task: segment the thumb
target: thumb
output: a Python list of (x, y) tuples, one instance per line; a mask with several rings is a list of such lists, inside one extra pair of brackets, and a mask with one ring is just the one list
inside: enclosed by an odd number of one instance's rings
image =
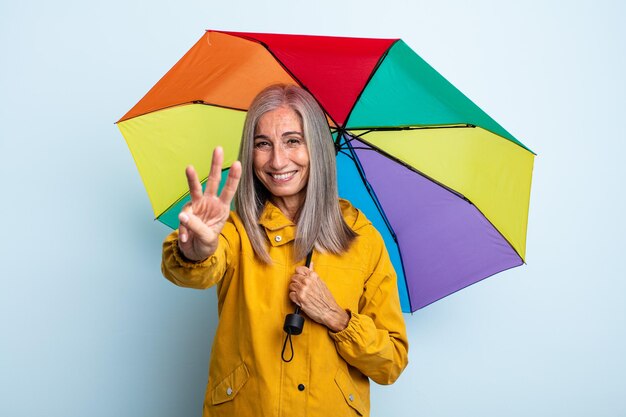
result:
[(192, 233), (201, 238), (206, 238), (210, 231), (210, 230), (199, 217), (190, 212), (188, 213), (181, 213), (179, 216), (179, 220), (182, 226)]

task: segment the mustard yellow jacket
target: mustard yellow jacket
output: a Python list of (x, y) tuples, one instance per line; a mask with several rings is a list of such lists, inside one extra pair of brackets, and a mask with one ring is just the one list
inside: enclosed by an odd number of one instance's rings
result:
[(240, 218), (232, 212), (221, 234), (218, 249), (214, 255), (200, 263), (187, 262), (178, 250), (176, 231), (169, 235), (164, 242), (162, 270), (165, 277), (180, 286), (204, 289), (217, 284), (219, 322), (212, 348), (203, 416), (256, 417), (325, 416), (368, 416), (370, 408), (369, 379), (381, 384), (392, 384), (407, 365), (408, 342), (397, 290), (396, 276), (381, 237), (365, 216), (343, 199), (341, 207), (345, 221), (358, 235), (346, 254), (338, 255), (315, 252), (313, 256), (314, 269), (329, 288), (339, 305), (351, 313), (348, 328), (336, 333), (306, 317), (302, 335), (293, 336), (294, 359), (287, 363), (280, 358), (285, 334), (282, 328), (286, 314), (293, 312), (294, 306), (288, 298), (288, 285), (298, 263), (293, 263), (293, 244), (296, 227), (278, 208), (268, 202), (259, 222), (267, 233), (273, 265), (262, 264), (256, 258)]

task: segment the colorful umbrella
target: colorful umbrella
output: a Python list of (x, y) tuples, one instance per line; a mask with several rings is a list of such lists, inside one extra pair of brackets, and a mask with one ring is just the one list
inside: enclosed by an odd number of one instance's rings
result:
[(236, 159), (247, 105), (262, 88), (275, 83), (297, 84), (311, 91), (327, 114), (337, 149), (340, 194), (364, 211), (383, 235), (400, 280), (400, 295), (404, 312), (414, 311), (493, 274), (524, 263), (529, 199), (534, 154), (440, 75), (401, 40), (353, 38), (207, 31), (185, 56), (118, 122), (138, 167), (157, 219), (173, 228), (178, 227), (177, 214), (188, 198), (184, 168), (190, 164), (208, 174), (211, 150), (218, 145), (224, 146), (226, 168)]

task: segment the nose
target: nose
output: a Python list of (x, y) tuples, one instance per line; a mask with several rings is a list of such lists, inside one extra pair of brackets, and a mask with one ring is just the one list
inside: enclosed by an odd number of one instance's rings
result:
[(285, 167), (288, 163), (288, 159), (287, 154), (285, 150), (282, 146), (274, 146), (272, 150), (270, 165), (271, 168), (278, 171)]

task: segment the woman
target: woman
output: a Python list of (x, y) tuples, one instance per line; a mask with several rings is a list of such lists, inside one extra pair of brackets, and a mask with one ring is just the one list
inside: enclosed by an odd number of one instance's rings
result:
[[(204, 193), (192, 166), (186, 169), (192, 201), (180, 212), (180, 228), (164, 241), (162, 270), (165, 277), (177, 285), (203, 289), (217, 284), (219, 322), (211, 354), (209, 376), (204, 405), (204, 416), (369, 416), (369, 378), (380, 384), (392, 384), (406, 366), (408, 345), (398, 295), (395, 274), (381, 237), (364, 215), (337, 195), (334, 146), (324, 114), (313, 97), (302, 88), (278, 85), (265, 89), (253, 101), (246, 118), (238, 162), (233, 163), (221, 195), (217, 195), (224, 153), (219, 147), (214, 150), (211, 169)], [(283, 320), (294, 308), (294, 303), (300, 307), (305, 318), (303, 334), (293, 337), (293, 361), (285, 361), (284, 342)], [(304, 259), (312, 251), (311, 267), (304, 266)], [(234, 195), (236, 211), (228, 212)]]

